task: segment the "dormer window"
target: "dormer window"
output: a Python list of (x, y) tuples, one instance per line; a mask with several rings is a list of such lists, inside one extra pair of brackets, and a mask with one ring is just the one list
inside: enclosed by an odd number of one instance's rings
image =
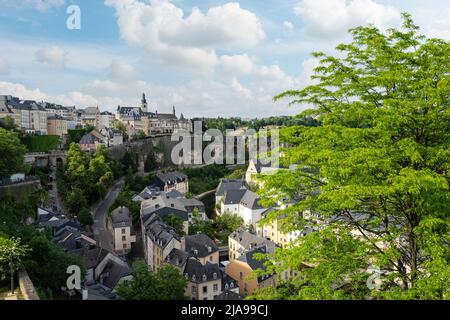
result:
[(207, 276), (205, 275), (203, 275), (202, 278), (203, 281), (206, 281), (207, 280)]
[(216, 280), (217, 278), (217, 273), (213, 273), (213, 279)]

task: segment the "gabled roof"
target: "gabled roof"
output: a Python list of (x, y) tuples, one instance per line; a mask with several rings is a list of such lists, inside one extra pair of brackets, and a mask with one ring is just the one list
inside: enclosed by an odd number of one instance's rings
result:
[(252, 234), (243, 228), (239, 228), (239, 229), (230, 234), (229, 238), (230, 238), (236, 241), (243, 247), (246, 249), (251, 249), (259, 246), (269, 241), (264, 238), (256, 236), (257, 235)]
[(203, 283), (211, 281), (215, 281), (221, 279), (221, 271), (218, 264), (212, 264), (208, 262), (204, 265), (197, 259), (192, 257), (187, 260), (186, 266), (184, 270), (185, 277), (189, 282), (198, 283)]
[(155, 178), (154, 179), (155, 182), (157, 186), (162, 187), (165, 185), (169, 184), (169, 185), (185, 181), (189, 178), (186, 174), (179, 172), (170, 172), (168, 173), (157, 173)]
[(130, 227), (132, 224), (132, 220), (131, 218), (129, 209), (125, 207), (119, 207), (117, 208), (111, 212), (110, 217), (113, 227)]
[(241, 200), (247, 191), (246, 189), (239, 189), (237, 190), (229, 190), (225, 193), (225, 197), (223, 201), (225, 205), (239, 204), (241, 201)]
[(203, 234), (198, 234), (194, 235), (190, 235), (185, 237), (185, 251), (189, 253), (192, 256), (196, 257), (196, 258), (208, 256), (215, 252), (219, 251), (219, 249), (213, 240), (208, 237), (207, 235)]
[(232, 190), (237, 190), (247, 188), (247, 185), (244, 179), (222, 179), (221, 180), (215, 194), (217, 196), (223, 196), (227, 191)]
[(247, 189), (240, 201), (240, 204), (250, 209), (254, 210), (259, 209), (263, 209), (263, 206), (259, 204), (260, 198), (253, 192)]
[(166, 262), (172, 264), (172, 265), (183, 269), (184, 270), (186, 263), (189, 257), (188, 253), (179, 249), (174, 248), (169, 254), (166, 258)]

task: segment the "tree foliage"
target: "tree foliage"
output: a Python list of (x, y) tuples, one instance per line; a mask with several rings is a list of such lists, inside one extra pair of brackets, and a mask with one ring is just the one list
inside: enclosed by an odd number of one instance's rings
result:
[[(270, 214), (268, 220), (284, 215), (286, 231), (318, 226), (302, 216), (302, 212), (312, 212), (327, 230), (312, 233), (278, 256), (281, 264), (287, 263), (296, 268), (309, 261), (317, 261), (317, 265), (311, 270), (300, 272), (294, 281), (296, 289), (275, 291), (285, 298), (360, 298), (363, 290), (345, 290), (338, 293), (331, 291), (330, 275), (340, 283), (334, 285), (360, 289), (361, 280), (370, 276), (366, 268), (373, 263), (382, 271), (382, 286), (368, 293), (371, 297), (404, 299), (450, 299), (450, 249), (448, 244), (450, 201), (450, 85), (450, 42), (438, 39), (428, 39), (421, 35), (409, 15), (403, 14), (403, 28), (389, 30), (384, 33), (372, 26), (352, 29), (353, 42), (337, 46), (339, 54), (335, 56), (313, 53), (320, 61), (313, 77), (316, 83), (303, 89), (284, 92), (274, 99), (291, 98), (291, 104), (307, 104), (315, 107), (302, 113), (317, 118), (323, 125), (316, 127), (291, 127), (284, 130), (280, 136), (290, 146), (283, 150), (282, 162), (286, 165), (298, 164), (297, 170), (281, 171), (275, 175), (263, 178), (265, 182), (262, 192), (265, 204), (273, 204), (285, 197), (303, 200), (288, 209)], [(329, 248), (316, 246), (330, 238), (330, 232), (336, 235)], [(354, 239), (347, 237), (351, 230)], [(354, 245), (345, 245), (348, 240)]]
[(174, 267), (168, 265), (161, 268), (156, 272), (150, 272), (147, 265), (143, 262), (136, 262), (133, 266), (134, 271), (132, 280), (122, 282), (118, 287), (117, 292), (122, 299), (131, 300), (186, 300), (185, 291), (187, 283), (186, 279), (180, 271)]
[(21, 142), (17, 133), (16, 132), (7, 130), (3, 128), (0, 128), (0, 148), (1, 152), (0, 161), (0, 177), (4, 176), (8, 176), (14, 173), (20, 172), (26, 169), (24, 162), (24, 155), (28, 149), (24, 146)]

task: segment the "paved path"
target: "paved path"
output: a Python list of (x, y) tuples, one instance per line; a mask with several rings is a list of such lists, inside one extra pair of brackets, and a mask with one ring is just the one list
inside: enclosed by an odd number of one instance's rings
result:
[(109, 251), (113, 251), (112, 239), (110, 235), (107, 230), (105, 217), (109, 209), (117, 198), (119, 192), (122, 185), (122, 181), (120, 180), (113, 185), (106, 196), (97, 206), (93, 212), (94, 214), (94, 222), (93, 229), (95, 237), (99, 246)]

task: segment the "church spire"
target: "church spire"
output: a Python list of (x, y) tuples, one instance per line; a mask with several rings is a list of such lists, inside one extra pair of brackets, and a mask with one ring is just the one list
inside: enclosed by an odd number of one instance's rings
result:
[(176, 113), (175, 106), (173, 104), (173, 114), (175, 117)]
[(141, 104), (141, 106), (143, 110), (147, 111), (147, 102), (146, 97), (144, 92), (142, 95)]

